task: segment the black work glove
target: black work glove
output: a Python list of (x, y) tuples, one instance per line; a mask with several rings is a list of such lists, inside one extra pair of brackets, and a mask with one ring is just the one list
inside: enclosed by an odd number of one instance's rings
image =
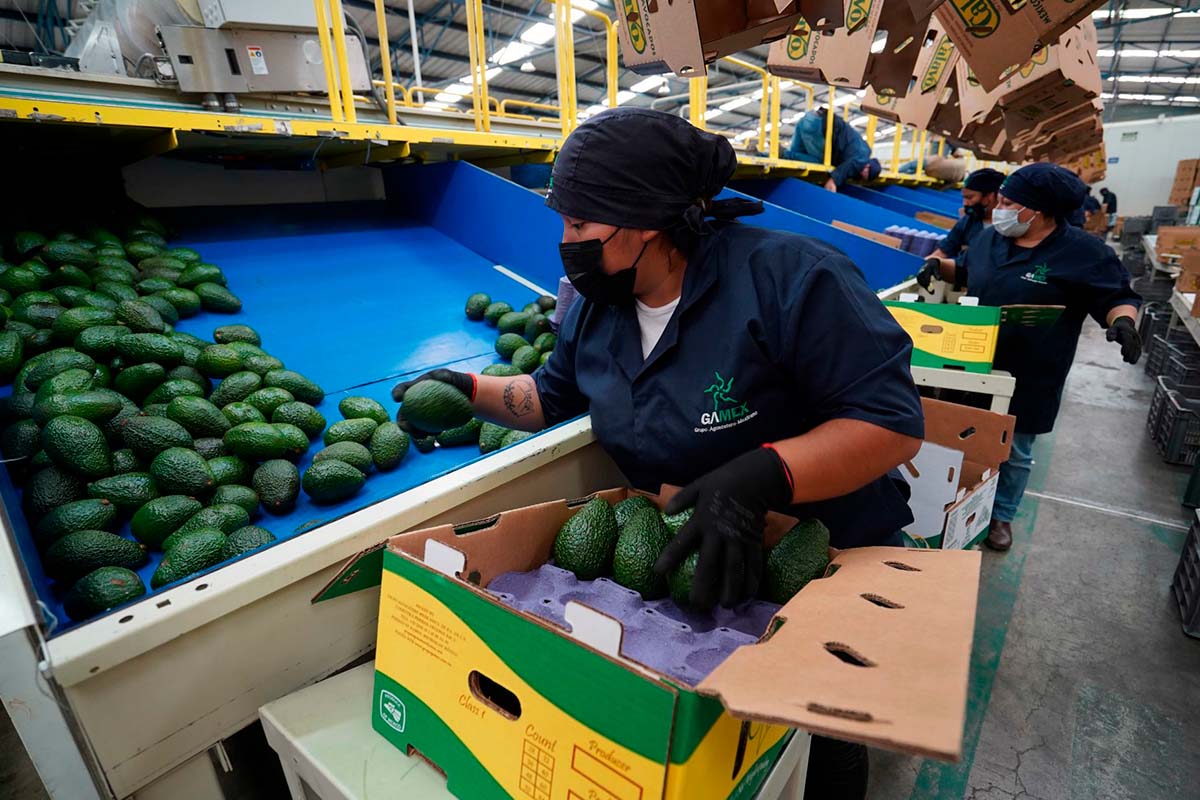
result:
[(940, 259), (934, 257), (930, 257), (925, 259), (923, 266), (916, 276), (917, 283), (924, 289), (928, 291), (933, 280), (941, 278), (941, 270)]
[(757, 448), (708, 473), (679, 492), (667, 506), (666, 513), (673, 514), (694, 506), (694, 515), (669, 543), (654, 565), (654, 570), (661, 574), (668, 572), (698, 549), (699, 557), (689, 599), (698, 608), (710, 608), (718, 601), (729, 608), (757, 594), (763, 567), (763, 539), (766, 512), (771, 509), (783, 509), (791, 504), (792, 488), (787, 468), (773, 448)]
[[(475, 398), (475, 377), (469, 373), (456, 372), (445, 368), (439, 368), (420, 375), (413, 379), (399, 383), (392, 389), (392, 397), (395, 402), (402, 403), (405, 394), (410, 387), (417, 383), (428, 380), (433, 380), (448, 384), (462, 392), (473, 402)], [(396, 422), (399, 427), (409, 433), (421, 436), (428, 434), (408, 423), (403, 415), (403, 410), (399, 409), (396, 416)]]
[(1131, 318), (1124, 316), (1120, 316), (1108, 328), (1106, 336), (1108, 341), (1120, 343), (1123, 360), (1130, 364), (1136, 364), (1140, 357), (1142, 349), (1142, 341)]

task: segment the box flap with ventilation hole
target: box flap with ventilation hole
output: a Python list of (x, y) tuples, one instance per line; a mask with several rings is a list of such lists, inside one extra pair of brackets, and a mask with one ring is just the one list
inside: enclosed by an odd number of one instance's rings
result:
[(834, 575), (809, 584), (778, 613), (782, 622), (765, 641), (738, 649), (698, 686), (700, 693), (717, 697), (735, 717), (796, 726), (814, 733), (940, 759), (960, 759), (981, 556), (978, 551), (934, 551), (864, 548), (840, 552), (833, 561)]
[(925, 440), (916, 457), (899, 467), (911, 489), (909, 505), (915, 520), (903, 529), (914, 541), (948, 549), (969, 546), (989, 522), (995, 479), (1000, 465), (1008, 459), (1015, 422), (1015, 417), (923, 397), (922, 403), (925, 416)]

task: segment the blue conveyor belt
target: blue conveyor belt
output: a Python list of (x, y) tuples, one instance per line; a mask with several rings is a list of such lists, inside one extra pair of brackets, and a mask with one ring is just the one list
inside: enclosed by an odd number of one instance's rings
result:
[(331, 392), (493, 351), (496, 329), (470, 322), (460, 313), (469, 294), (482, 291), (519, 309), (538, 295), (493, 269), (493, 264), (433, 228), (397, 220), (388, 226), (356, 230), (182, 242), (225, 271), (231, 289), (243, 300), (243, 313), (230, 316), (207, 315), (182, 322), (178, 329), (210, 339), (214, 326), (236, 321), (251, 325), (261, 333), (265, 349)]
[[(238, 210), (230, 210), (229, 224), (187, 230), (177, 244), (195, 247), (206, 261), (222, 267), (230, 287), (243, 301), (243, 312), (234, 315), (204, 314), (181, 322), (177, 329), (210, 339), (215, 327), (236, 322), (252, 325), (261, 334), (264, 348), (323, 387), (328, 395), (319, 408), (330, 424), (341, 419), (336, 404), (349, 393), (370, 396), (394, 411), (389, 389), (401, 378), (451, 363), (473, 372), (499, 360), (493, 351), (496, 329), (464, 318), (463, 309), (467, 295), (482, 290), (518, 309), (538, 294), (492, 268), (492, 262), (428, 225), (370, 214), (357, 221), (335, 220), (328, 225), (237, 221)], [(419, 453), (414, 446), (400, 467), (388, 473), (371, 473), (364, 488), (352, 499), (319, 507), (302, 494), (294, 511), (279, 517), (263, 514), (252, 523), (266, 528), (282, 541), (396, 495), (481, 458), (476, 445)], [(67, 618), (61, 604), (64, 589), (45, 577), (9, 475), (0, 476), (0, 492), (37, 595), (58, 621), (57, 634), (77, 624)], [(140, 574), (147, 585), (162, 555), (155, 552)], [(323, 443), (316, 441), (298, 465), (302, 473)]]

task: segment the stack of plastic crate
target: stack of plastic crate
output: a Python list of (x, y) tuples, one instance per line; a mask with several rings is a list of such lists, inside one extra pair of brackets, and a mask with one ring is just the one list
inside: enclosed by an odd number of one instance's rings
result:
[(1200, 453), (1200, 385), (1184, 385), (1176, 383), (1165, 376), (1159, 376), (1147, 419), (1147, 428), (1160, 455), (1166, 463), (1194, 466)]
[(1190, 636), (1200, 638), (1200, 512), (1198, 512), (1190, 528), (1185, 541), (1171, 587), (1181, 615), (1181, 624), (1184, 632)]
[(1147, 302), (1142, 306), (1138, 321), (1138, 332), (1143, 344), (1143, 355), (1148, 355), (1153, 343), (1153, 337), (1157, 335), (1165, 335), (1169, 328), (1172, 311), (1168, 305), (1160, 302)]
[(1149, 346), (1145, 348), (1145, 373), (1153, 378), (1166, 373), (1168, 364), (1171, 358), (1175, 357), (1186, 360), (1200, 356), (1200, 348), (1186, 331), (1178, 329), (1162, 334), (1154, 334), (1149, 341)]

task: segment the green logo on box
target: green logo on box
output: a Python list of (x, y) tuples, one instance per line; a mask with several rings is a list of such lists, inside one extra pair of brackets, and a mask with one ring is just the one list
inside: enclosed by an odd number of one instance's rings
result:
[(976, 38), (986, 38), (996, 31), (999, 25), (999, 12), (995, 5), (989, 0), (953, 0), (953, 5), (956, 11), (965, 24), (968, 32)]
[(791, 35), (788, 37), (786, 52), (789, 59), (798, 61), (803, 59), (807, 55), (811, 30), (804, 19), (800, 19), (797, 24)]
[(940, 82), (953, 52), (953, 45), (948, 36), (943, 35), (934, 52), (921, 82), (921, 92), (926, 93), (936, 88)]
[(846, 9), (846, 25), (848, 33), (852, 33), (865, 24), (870, 14), (873, 2), (873, 0), (851, 0)]
[(646, 46), (646, 39), (645, 32), (636, 0), (623, 0), (623, 7), (625, 19), (630, 41), (636, 52), (643, 53)]

